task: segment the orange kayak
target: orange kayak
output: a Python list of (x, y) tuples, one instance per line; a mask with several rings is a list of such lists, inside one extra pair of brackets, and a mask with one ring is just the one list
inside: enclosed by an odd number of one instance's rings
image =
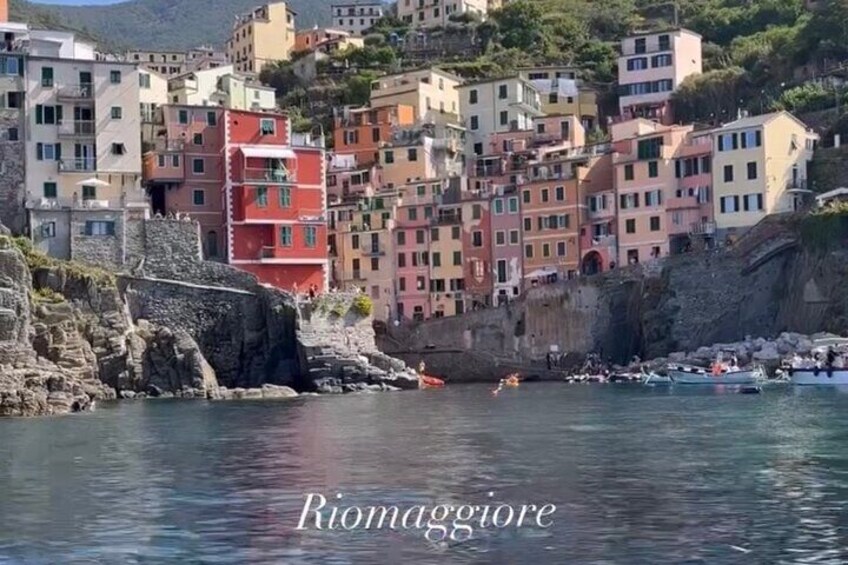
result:
[(425, 389), (428, 388), (441, 388), (445, 386), (445, 382), (441, 379), (432, 376), (424, 375), (419, 376), (419, 388)]

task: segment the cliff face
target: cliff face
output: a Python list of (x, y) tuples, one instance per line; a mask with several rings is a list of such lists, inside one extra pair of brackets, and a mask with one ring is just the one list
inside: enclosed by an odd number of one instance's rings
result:
[(840, 219), (821, 229), (819, 242), (805, 233), (811, 222), (800, 218), (773, 218), (756, 227), (731, 250), (670, 257), (656, 263), (533, 289), (508, 307), (473, 312), (461, 317), (435, 320), (408, 327), (394, 328), (380, 341), (381, 349), (410, 361), (420, 357), (436, 372), (453, 378), (488, 379), (543, 359), (552, 346), (576, 356), (596, 351), (614, 362), (625, 362), (635, 355), (645, 358), (663, 357), (674, 351), (692, 351), (715, 343), (744, 340), (746, 336), (768, 337), (791, 331), (809, 334), (822, 331), (848, 333), (848, 249), (845, 245), (846, 222)]

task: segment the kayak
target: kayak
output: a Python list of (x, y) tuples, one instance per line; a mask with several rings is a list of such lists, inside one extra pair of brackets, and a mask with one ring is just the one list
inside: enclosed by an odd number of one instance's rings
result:
[(423, 389), (434, 388), (441, 388), (445, 386), (445, 382), (443, 380), (436, 377), (425, 375), (421, 375), (419, 378), (419, 388)]

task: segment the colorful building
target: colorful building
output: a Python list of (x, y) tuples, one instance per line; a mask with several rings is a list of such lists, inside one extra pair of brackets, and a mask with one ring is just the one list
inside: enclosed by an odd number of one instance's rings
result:
[(665, 31), (637, 34), (623, 39), (621, 45), (621, 55), (618, 60), (619, 103), (621, 119), (641, 117), (657, 120), (666, 124), (673, 123), (673, 117), (669, 103), (673, 91), (688, 77), (702, 72), (702, 55), (701, 36), (687, 29), (679, 28)]
[(687, 136), (679, 147), (675, 162), (675, 175), (678, 185), (669, 189), (666, 202), (667, 217), (666, 224), (670, 240), (670, 254), (676, 254), (693, 249), (701, 249), (714, 245), (715, 229), (712, 196), (713, 175), (712, 170), (712, 135), (710, 131), (692, 132)]
[(522, 224), (519, 188), (514, 184), (495, 186), (492, 197), (491, 212), (490, 217), (491, 221), (492, 247), (493, 305), (500, 305), (517, 298), (523, 288), (523, 246), (521, 234)]
[(452, 125), (440, 126), (426, 124), (393, 128), (390, 138), (380, 145), (381, 186), (390, 188), (436, 178), (447, 178), (461, 175), (463, 171), (462, 150), (464, 139), (464, 131), (461, 127)]
[(380, 186), (380, 172), (376, 164), (357, 166), (354, 155), (332, 154), (329, 158), (327, 172), (327, 186), (329, 203), (336, 203), (366, 197), (370, 197), (374, 195), (376, 187)]
[(592, 160), (580, 185), (580, 197), (584, 203), (580, 210), (580, 269), (582, 275), (592, 275), (609, 270), (617, 264), (618, 258), (616, 189), (613, 178), (613, 160), (608, 145), (596, 146), (596, 157)]
[(353, 35), (360, 36), (364, 35), (366, 31), (375, 25), (379, 19), (383, 16), (385, 3), (380, 2), (357, 2), (333, 4), (331, 6), (332, 25), (348, 32)]
[(453, 121), (458, 122), (460, 109), (459, 94), (456, 88), (463, 83), (461, 77), (433, 68), (385, 76), (373, 81), (371, 87), (370, 106), (375, 107), (398, 105), (408, 105), (415, 109), (417, 119), (423, 120), (435, 118), (434, 114), (447, 114)]
[(346, 154), (354, 154), (358, 166), (379, 162), (379, 149), (382, 143), (390, 141), (393, 129), (398, 126), (411, 125), (415, 122), (415, 115), (413, 107), (405, 105), (397, 105), (373, 108), (367, 107), (356, 108), (346, 107), (336, 112), (334, 123), (334, 147), (336, 152)]
[(221, 106), (237, 110), (272, 110), (276, 108), (275, 88), (265, 86), (246, 75), (233, 71), (233, 65), (226, 65), (217, 68), (188, 72), (171, 78), (168, 82), (168, 97), (171, 104), (207, 106)]
[(597, 92), (582, 85), (578, 78), (576, 69), (569, 67), (551, 67), (520, 68), (519, 73), (522, 78), (531, 82), (540, 93), (541, 109), (547, 115), (576, 116), (578, 120), (586, 131), (592, 131), (599, 125), (598, 120)]
[(739, 234), (769, 214), (790, 212), (798, 208), (808, 191), (807, 183), (809, 166), (818, 136), (791, 114), (786, 111), (738, 119), (713, 131), (713, 204), (718, 236), (722, 238), (729, 234)]
[(356, 37), (346, 31), (337, 29), (321, 28), (316, 28), (300, 31), (296, 33), (293, 51), (297, 53), (303, 54), (317, 51), (325, 53), (341, 52), (350, 49), (364, 47), (364, 40), (360, 37)]
[(411, 27), (444, 27), (451, 21), (451, 17), (467, 14), (474, 14), (484, 19), (489, 10), (490, 0), (454, 0), (448, 3), (428, 2), (421, 0), (398, 0), (396, 8), (398, 18)]
[(200, 47), (186, 51), (147, 51), (135, 50), (126, 52), (124, 56), (125, 61), (139, 65), (140, 69), (151, 71), (166, 77), (171, 77), (190, 72), (223, 66), (228, 64), (226, 54), (211, 47)]
[(230, 38), (227, 43), (227, 56), (237, 72), (258, 74), (264, 66), (278, 62), (289, 60), (295, 44), (295, 14), (284, 1), (261, 5), (247, 13), (237, 16)]

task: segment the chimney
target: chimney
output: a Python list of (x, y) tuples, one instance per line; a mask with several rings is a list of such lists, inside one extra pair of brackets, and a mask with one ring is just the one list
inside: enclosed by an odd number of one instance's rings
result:
[(0, 0), (0, 22), (9, 22), (9, 17), (8, 0)]

